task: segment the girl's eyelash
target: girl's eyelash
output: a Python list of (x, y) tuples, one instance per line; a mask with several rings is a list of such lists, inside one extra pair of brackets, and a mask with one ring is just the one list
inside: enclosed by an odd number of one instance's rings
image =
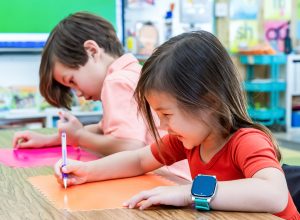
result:
[(74, 84), (73, 78), (72, 77), (69, 81), (70, 84)]

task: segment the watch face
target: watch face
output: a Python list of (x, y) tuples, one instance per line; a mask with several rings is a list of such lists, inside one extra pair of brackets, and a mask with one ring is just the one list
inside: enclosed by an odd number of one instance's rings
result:
[(216, 178), (213, 176), (199, 175), (194, 179), (191, 191), (192, 195), (198, 197), (209, 197), (213, 196), (214, 193), (216, 188)]

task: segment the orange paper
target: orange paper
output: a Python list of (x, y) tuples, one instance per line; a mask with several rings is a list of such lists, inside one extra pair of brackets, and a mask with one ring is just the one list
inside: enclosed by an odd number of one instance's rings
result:
[(58, 209), (66, 209), (70, 211), (84, 211), (104, 209), (122, 208), (122, 203), (141, 191), (151, 189), (158, 186), (171, 186), (176, 184), (160, 176), (153, 174), (148, 174), (140, 176), (120, 179), (89, 183), (70, 187), (65, 189), (60, 185), (57, 182), (55, 177), (51, 175), (30, 177), (29, 182), (51, 201)]

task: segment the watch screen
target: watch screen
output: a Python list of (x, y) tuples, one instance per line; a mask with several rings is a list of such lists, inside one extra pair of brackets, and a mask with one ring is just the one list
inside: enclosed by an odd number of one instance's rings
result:
[(192, 192), (192, 195), (200, 197), (210, 197), (214, 194), (216, 186), (216, 181), (215, 177), (211, 176), (199, 175), (194, 179), (191, 192)]

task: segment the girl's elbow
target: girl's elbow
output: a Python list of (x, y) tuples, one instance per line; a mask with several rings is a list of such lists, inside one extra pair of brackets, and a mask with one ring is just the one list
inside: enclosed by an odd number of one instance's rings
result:
[(275, 192), (271, 198), (269, 198), (270, 203), (268, 204), (272, 204), (270, 208), (271, 208), (270, 212), (273, 213), (278, 213), (282, 211), (287, 207), (288, 203), (288, 190), (277, 190), (277, 192)]

